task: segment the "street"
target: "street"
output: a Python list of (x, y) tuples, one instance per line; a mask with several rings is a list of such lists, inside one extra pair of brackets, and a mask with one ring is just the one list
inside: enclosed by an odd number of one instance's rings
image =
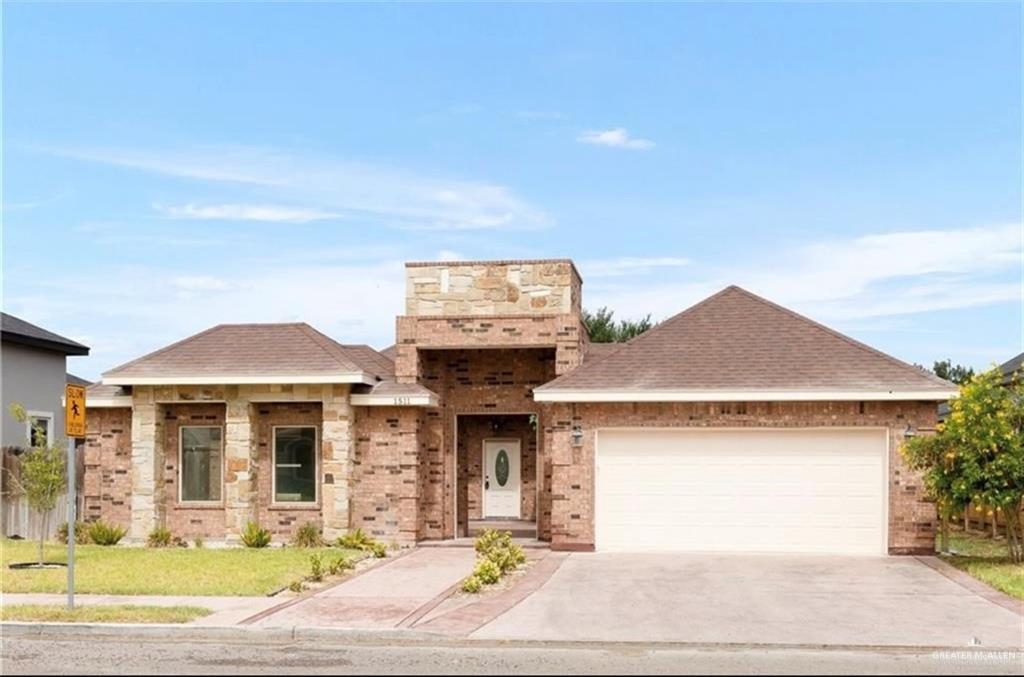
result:
[(36, 637), (3, 638), (0, 670), (4, 675), (25, 674), (440, 674), (731, 674), (1024, 674), (1024, 654), (976, 651), (950, 652), (878, 650), (830, 650), (763, 648), (702, 648), (642, 645), (544, 645), (447, 642), (438, 645), (383, 643), (347, 643), (335, 640), (273, 642), (259, 641), (180, 641), (134, 638), (130, 641), (93, 637), (51, 639)]

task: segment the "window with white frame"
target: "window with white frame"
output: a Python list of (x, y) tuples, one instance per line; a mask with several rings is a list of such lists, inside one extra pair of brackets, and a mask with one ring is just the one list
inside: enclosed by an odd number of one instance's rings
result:
[(34, 448), (39, 447), (46, 447), (50, 446), (53, 435), (53, 422), (54, 414), (50, 412), (28, 411), (26, 421), (26, 437), (30, 447)]
[(273, 428), (273, 499), (275, 503), (315, 503), (317, 499), (317, 430), (315, 426), (281, 426)]
[(179, 430), (180, 434), (179, 483), (179, 498), (181, 502), (220, 502), (222, 497), (223, 469), (222, 431), (220, 427), (210, 426), (182, 426)]

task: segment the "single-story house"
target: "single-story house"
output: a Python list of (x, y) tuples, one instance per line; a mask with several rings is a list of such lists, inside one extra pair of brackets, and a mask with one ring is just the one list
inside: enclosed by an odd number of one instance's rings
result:
[(285, 540), (304, 522), (316, 522), (329, 538), (358, 527), (382, 541), (404, 543), (464, 537), (489, 524), (510, 525), (564, 550), (772, 551), (871, 554), (932, 552), (936, 518), (917, 474), (906, 469), (898, 450), (905, 436), (935, 427), (937, 403), (957, 394), (953, 385), (740, 288), (728, 287), (625, 344), (591, 345), (582, 321), (582, 280), (571, 260), (407, 263), (405, 313), (397, 318), (395, 345), (384, 351), (336, 341), (305, 324), (219, 325), (111, 370), (88, 393), (86, 516), (125, 524), (136, 541), (163, 524), (177, 535), (235, 542), (248, 521), (255, 521)]

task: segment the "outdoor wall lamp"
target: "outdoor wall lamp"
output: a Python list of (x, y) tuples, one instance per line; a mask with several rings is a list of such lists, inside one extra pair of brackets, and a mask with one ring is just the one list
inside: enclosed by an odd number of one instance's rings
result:
[(909, 423), (903, 433), (904, 439), (907, 440), (916, 437), (917, 432)]
[(572, 445), (576, 447), (582, 446), (584, 434), (581, 426), (577, 425), (572, 428), (571, 435)]

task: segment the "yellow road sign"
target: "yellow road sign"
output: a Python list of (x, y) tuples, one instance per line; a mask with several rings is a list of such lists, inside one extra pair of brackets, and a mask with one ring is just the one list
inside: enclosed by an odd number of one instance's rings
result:
[(85, 390), (82, 386), (67, 384), (65, 395), (65, 435), (71, 438), (86, 438), (86, 411)]

